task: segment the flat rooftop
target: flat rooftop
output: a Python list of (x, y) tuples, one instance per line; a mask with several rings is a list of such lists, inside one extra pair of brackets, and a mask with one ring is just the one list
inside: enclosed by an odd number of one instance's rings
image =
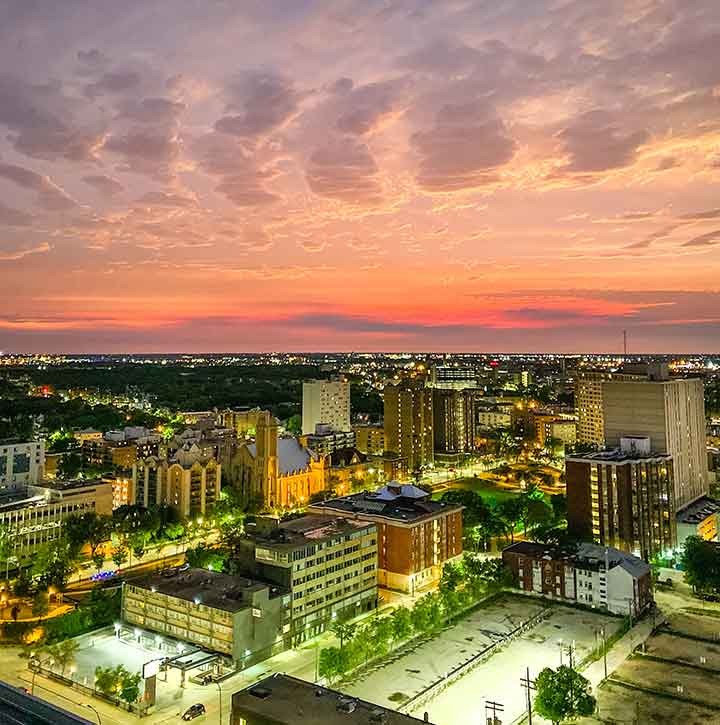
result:
[(260, 544), (267, 544), (274, 548), (283, 547), (290, 549), (309, 544), (330, 540), (337, 537), (344, 536), (368, 529), (374, 525), (367, 522), (350, 520), (333, 515), (311, 514), (279, 522), (275, 528), (269, 528), (261, 524), (254, 530), (246, 524), (246, 531), (252, 540)]
[(685, 524), (699, 524), (710, 516), (715, 515), (720, 511), (720, 501), (707, 497), (703, 497), (677, 512), (677, 522)]
[(626, 452), (619, 449), (608, 450), (581, 454), (570, 455), (566, 457), (566, 461), (585, 461), (611, 463), (621, 463), (637, 461), (669, 460), (673, 457), (669, 454), (654, 452), (645, 453), (637, 452)]
[[(443, 512), (452, 511), (460, 511), (463, 507), (459, 504), (448, 503), (431, 500), (429, 495), (421, 496), (401, 495), (394, 497), (388, 497), (383, 494), (385, 487), (378, 492), (371, 492), (367, 491), (311, 504), (311, 509), (318, 511), (337, 512), (344, 514), (351, 514), (364, 515), (400, 522), (414, 522), (432, 518)], [(414, 489), (414, 486), (404, 486), (403, 489)]]
[(39, 698), (28, 694), (3, 682), (0, 682), (0, 722), (9, 725), (91, 725), (89, 720), (77, 716)]
[(334, 690), (286, 675), (278, 674), (267, 678), (233, 695), (231, 713), (250, 720), (254, 717), (281, 725), (295, 725), (299, 723), (306, 725), (368, 725), (375, 723), (382, 725), (416, 725), (424, 721), (366, 701), (347, 696)]
[(128, 585), (144, 589), (229, 612), (236, 612), (251, 606), (252, 594), (264, 590), (269, 590), (269, 597), (273, 598), (288, 593), (277, 586), (244, 577), (234, 576), (202, 569), (171, 569), (162, 572), (130, 581)]

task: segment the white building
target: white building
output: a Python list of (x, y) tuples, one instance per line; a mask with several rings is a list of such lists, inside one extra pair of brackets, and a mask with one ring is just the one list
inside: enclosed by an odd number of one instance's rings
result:
[(302, 434), (314, 434), (317, 424), (326, 424), (336, 431), (351, 431), (350, 412), (350, 384), (347, 380), (318, 380), (303, 383), (302, 424)]
[(33, 441), (31, 442), (12, 442), (0, 443), (0, 490), (12, 490), (32, 485), (38, 485), (42, 480), (44, 476), (45, 456), (44, 441)]

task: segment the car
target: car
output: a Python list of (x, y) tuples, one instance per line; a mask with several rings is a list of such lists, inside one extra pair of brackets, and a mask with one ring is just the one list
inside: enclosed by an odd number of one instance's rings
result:
[(196, 703), (188, 708), (182, 716), (182, 721), (188, 721), (205, 714), (206, 710), (204, 705), (200, 703)]

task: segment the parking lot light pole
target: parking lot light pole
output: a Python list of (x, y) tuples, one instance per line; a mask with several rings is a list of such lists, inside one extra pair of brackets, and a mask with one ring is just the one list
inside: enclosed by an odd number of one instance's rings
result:
[(84, 703), (84, 706), (90, 709), (94, 712), (96, 717), (97, 717), (98, 725), (102, 725), (102, 722), (101, 717), (99, 713), (94, 706), (88, 703)]
[(222, 689), (220, 681), (214, 681), (218, 689), (219, 697), (219, 716), (218, 721), (219, 725), (222, 725), (223, 720), (222, 709)]

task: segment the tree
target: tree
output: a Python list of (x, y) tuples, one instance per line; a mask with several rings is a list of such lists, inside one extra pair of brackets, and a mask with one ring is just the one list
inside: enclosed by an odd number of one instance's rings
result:
[(24, 568), (19, 570), (19, 571), (13, 585), (13, 593), (18, 597), (28, 597), (32, 591), (33, 579), (29, 568)]
[(441, 579), (439, 583), (439, 590), (443, 593), (447, 591), (455, 591), (463, 580), (463, 571), (460, 564), (453, 562), (448, 562), (443, 567)]
[(576, 717), (592, 715), (595, 709), (595, 699), (590, 693), (590, 683), (584, 676), (567, 666), (562, 665), (555, 670), (548, 668), (543, 669), (536, 677), (535, 682), (537, 693), (534, 702), (535, 709), (540, 716), (557, 724)]
[(187, 563), (193, 568), (198, 568), (207, 569), (211, 571), (224, 571), (226, 560), (228, 552), (221, 549), (211, 547), (201, 544), (198, 547), (187, 549), (185, 553)]
[(66, 537), (62, 536), (58, 539), (39, 548), (36, 553), (33, 562), (33, 570), (38, 579), (39, 586), (46, 588), (51, 585), (62, 589), (65, 585), (77, 562), (77, 553)]
[(46, 648), (47, 653), (52, 660), (61, 667), (61, 674), (64, 675), (66, 668), (73, 663), (79, 646), (76, 640), (72, 639), (68, 639), (56, 644), (51, 645)]
[(356, 631), (356, 625), (343, 621), (337, 621), (332, 624), (330, 628), (340, 642), (340, 650), (343, 650), (345, 644), (353, 639)]
[(141, 675), (139, 672), (133, 673), (125, 672), (121, 678), (119, 695), (120, 699), (129, 704), (131, 704), (137, 701), (140, 695), (140, 687)]
[(128, 551), (127, 546), (121, 545), (113, 549), (112, 556), (112, 560), (119, 569), (128, 559)]
[(49, 599), (47, 593), (41, 590), (37, 592), (33, 600), (32, 610), (32, 614), (37, 617), (41, 617), (47, 614), (49, 610)]
[(497, 513), (505, 528), (506, 538), (509, 536), (511, 542), (514, 542), (514, 534), (518, 524), (521, 521), (524, 514), (524, 502), (518, 498), (513, 498), (502, 501), (497, 507)]
[(401, 606), (395, 609), (390, 615), (392, 623), (393, 633), (393, 638), (395, 642), (400, 642), (408, 638), (412, 633), (413, 628), (412, 615), (409, 609)]
[(286, 430), (294, 435), (299, 435), (302, 431), (302, 419), (300, 414), (294, 414), (288, 418), (286, 425)]
[(681, 564), (685, 572), (685, 581), (692, 587), (695, 592), (712, 592), (720, 590), (720, 552), (715, 544), (696, 536), (690, 536), (685, 540), (680, 559)]
[(70, 452), (65, 454), (64, 454), (58, 464), (57, 471), (58, 478), (65, 479), (75, 479), (82, 468), (83, 462), (81, 456), (75, 452)]

